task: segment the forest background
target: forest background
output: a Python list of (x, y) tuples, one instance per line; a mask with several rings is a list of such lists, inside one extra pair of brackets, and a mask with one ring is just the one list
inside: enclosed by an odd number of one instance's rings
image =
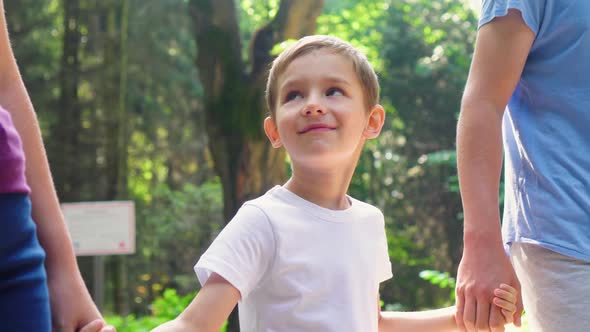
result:
[[(106, 286), (99, 296), (102, 311), (117, 321), (122, 332), (140, 317), (174, 317), (199, 287), (191, 267), (243, 201), (253, 198), (288, 179), (289, 167), (283, 151), (271, 149), (262, 131), (262, 120), (266, 112), (262, 98), (268, 65), (288, 40), (315, 33), (337, 35), (363, 50), (376, 68), (381, 82), (381, 100), (387, 111), (387, 121), (381, 137), (366, 144), (350, 188), (350, 195), (378, 206), (385, 214), (389, 248), (395, 277), (383, 285), (380, 297), (389, 310), (416, 310), (453, 304), (453, 281), (462, 251), (462, 217), (455, 162), (455, 130), (461, 95), (471, 59), (477, 24), (477, 11), (468, 0), (43, 0), (4, 0), (11, 40), (24, 80), (39, 117), (58, 194), (62, 202), (134, 200), (136, 208), (136, 254), (104, 257)], [(89, 288), (94, 284), (93, 257), (78, 257), (79, 264)]]

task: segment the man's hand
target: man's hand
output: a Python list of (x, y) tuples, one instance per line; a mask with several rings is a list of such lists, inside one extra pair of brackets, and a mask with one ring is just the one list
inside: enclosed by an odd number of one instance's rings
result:
[(515, 326), (520, 326), (523, 308), (522, 304), (520, 284), (509, 260), (502, 247), (491, 248), (477, 245), (470, 247), (466, 246), (459, 266), (456, 290), (457, 311), (455, 315), (458, 327), (463, 331), (504, 331), (504, 319), (500, 308), (492, 304), (495, 289), (502, 283), (510, 285), (517, 290), (516, 307), (513, 318)]

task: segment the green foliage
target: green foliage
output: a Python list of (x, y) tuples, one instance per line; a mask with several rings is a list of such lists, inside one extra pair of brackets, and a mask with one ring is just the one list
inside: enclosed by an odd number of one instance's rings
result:
[(273, 47), (271, 51), (271, 55), (276, 56), (278, 55), (286, 49), (292, 44), (296, 42), (296, 40), (294, 39), (289, 39), (273, 46)]
[[(455, 150), (439, 150), (423, 155), (419, 159), (419, 161), (427, 165), (432, 166), (446, 166), (455, 170), (457, 166), (457, 156)], [(448, 176), (446, 183), (448, 191), (459, 194), (460, 192), (458, 177), (456, 174), (453, 174)], [(458, 219), (462, 219), (462, 217)]]
[(462, 1), (449, 1), (406, 0), (391, 2), (386, 19), (388, 28), (383, 31), (383, 46), (380, 54), (385, 62), (382, 78), (383, 94), (396, 108), (404, 125), (403, 135), (411, 138), (406, 146), (407, 152), (415, 157), (438, 150), (446, 150), (454, 148), (456, 117), (459, 109), (462, 92), (468, 72), (476, 30), (476, 18), (474, 13), (468, 9)]
[(404, 139), (395, 135), (390, 131), (385, 131), (378, 138), (367, 143), (358, 164), (349, 191), (352, 196), (362, 199), (379, 207), (384, 213), (388, 238), (389, 255), (393, 265), (395, 278), (390, 281), (384, 283), (381, 293), (382, 299), (389, 304), (388, 311), (396, 308), (411, 309), (434, 306), (433, 301), (438, 304), (447, 298), (437, 287), (431, 287), (427, 282), (416, 282), (416, 276), (421, 271), (433, 266), (436, 262), (435, 256), (430, 253), (431, 248), (432, 234), (428, 233), (410, 218), (418, 213), (424, 213), (415, 207), (415, 201), (407, 199), (405, 191), (421, 173), (420, 169), (404, 155), (398, 153), (406, 143)]
[(428, 154), (423, 156), (422, 160), (418, 160), (422, 163), (426, 163), (430, 165), (445, 165), (453, 167), (456, 167), (456, 150), (440, 150)]
[(455, 303), (455, 288), (456, 282), (455, 278), (451, 277), (448, 272), (441, 272), (434, 270), (425, 270), (421, 271), (419, 275), (421, 279), (426, 280), (432, 284), (437, 286), (442, 289), (446, 289), (450, 290), (449, 300), (448, 301), (448, 305), (451, 305)]
[(441, 288), (449, 288), (454, 289), (456, 284), (455, 279), (451, 277), (448, 272), (441, 272), (434, 270), (425, 270), (420, 273), (420, 278), (428, 281), (432, 284), (437, 285)]
[(379, 53), (379, 47), (382, 43), (382, 29), (384, 28), (385, 16), (389, 7), (389, 1), (383, 1), (373, 0), (371, 1), (327, 1), (323, 14), (318, 19), (318, 24), (317, 33), (333, 35), (343, 39), (347, 41), (364, 52), (371, 63), (377, 71), (383, 70), (383, 63), (382, 58)]
[(185, 294), (198, 286), (192, 267), (223, 225), (221, 186), (217, 178), (198, 186), (187, 184), (180, 190), (173, 190), (165, 185), (158, 185), (152, 191), (150, 201), (136, 200), (137, 208), (137, 254), (128, 258), (130, 287), (129, 294), (134, 304), (133, 312), (143, 315), (147, 314), (146, 305), (162, 294), (163, 289), (174, 288)]
[[(136, 317), (132, 315), (124, 317), (114, 315), (105, 317), (106, 321), (117, 329), (118, 332), (146, 332), (165, 322), (175, 319), (190, 303), (196, 295), (195, 291), (183, 296), (179, 296), (175, 289), (166, 289), (161, 296), (154, 300), (151, 306), (153, 315), (141, 317)], [(222, 327), (220, 332), (226, 332), (227, 321)]]
[[(63, 32), (62, 22), (63, 20), (59, 1), (55, 0), (47, 1), (25, 0), (4, 1), (6, 16), (12, 47), (18, 62), (19, 68), (29, 92), (30, 97), (34, 105), (55, 105), (59, 96), (57, 85), (60, 68), (60, 57), (62, 50), (62, 43), (59, 37)], [(44, 133), (47, 134), (47, 128), (56, 120), (49, 108), (37, 107), (40, 123)]]
[(183, 297), (179, 297), (175, 289), (167, 289), (163, 292), (163, 296), (155, 300), (152, 304), (152, 310), (154, 315), (167, 318), (172, 319), (178, 316), (190, 303), (196, 294), (197, 293), (190, 293)]
[[(366, 144), (350, 188), (351, 195), (370, 202), (382, 209), (385, 215), (390, 255), (394, 268), (395, 279), (383, 286), (382, 297), (388, 308), (415, 309), (440, 306), (449, 301), (448, 289), (416, 277), (423, 270), (455, 271), (461, 251), (461, 212), (454, 152), (456, 118), (472, 52), (476, 29), (476, 18), (462, 0), (325, 0), (324, 12), (318, 20), (318, 33), (336, 35), (362, 49), (377, 69), (380, 78), (382, 102), (387, 109), (387, 121), (381, 137)], [(150, 305), (157, 307), (160, 295), (172, 311), (167, 319), (182, 305), (172, 300), (163, 290), (175, 287), (182, 295), (197, 288), (192, 266), (225, 222), (222, 217), (222, 189), (215, 174), (205, 129), (203, 93), (194, 61), (199, 51), (194, 43), (193, 26), (187, 11), (187, 1), (130, 0), (129, 16), (127, 106), (129, 135), (128, 158), (128, 179), (130, 195), (137, 205), (137, 254), (128, 257), (128, 293), (135, 316), (126, 317), (127, 331), (141, 331), (150, 319), (158, 320)], [(115, 111), (108, 107), (110, 100), (105, 91), (116, 82), (106, 80), (104, 72), (111, 72), (116, 64), (106, 61), (105, 50), (112, 46), (105, 30), (105, 8), (114, 2), (81, 1), (80, 30), (81, 34), (79, 95), (81, 119), (80, 147), (75, 160), (87, 175), (77, 186), (80, 199), (97, 200), (106, 199), (111, 182), (109, 153), (114, 149), (108, 144)], [(27, 86), (41, 120), (51, 159), (59, 145), (59, 127), (53, 132), (45, 130), (55, 124), (66, 126), (72, 119), (58, 119), (60, 90), (59, 77), (63, 47), (63, 1), (7, 0), (5, 4), (12, 41)], [(236, 5), (244, 59), (248, 59), (248, 45), (255, 30), (270, 21), (276, 13), (280, 0), (237, 0)], [(225, 116), (224, 108), (220, 107), (219, 116)], [(229, 105), (241, 101), (225, 100)], [(275, 52), (287, 44), (278, 44)]]
[[(280, 0), (237, 0), (238, 9), (238, 20), (240, 32), (240, 36), (243, 43), (242, 48), (242, 53), (243, 59), (249, 59), (249, 44), (255, 32), (255, 29), (259, 29), (272, 20), (277, 12), (279, 7)], [(272, 51), (278, 51), (278, 48)]]
[(457, 185), (454, 149), (456, 118), (473, 48), (472, 43), (475, 36), (475, 16), (460, 0), (432, 1), (421, 0), (379, 1), (326, 1), (326, 13), (318, 23), (319, 32), (332, 33), (368, 48), (366, 52), (379, 71), (381, 86), (381, 99), (387, 110), (387, 121), (380, 138), (368, 142), (359, 162), (350, 189), (352, 195), (376, 204), (385, 214), (390, 255), (394, 268), (395, 280), (384, 285), (381, 296), (386, 303), (396, 303), (407, 309), (430, 308), (448, 304), (448, 291), (430, 283), (416, 282), (415, 278), (421, 271), (432, 268), (444, 271), (455, 271), (461, 254), (461, 231), (462, 225), (461, 204)]

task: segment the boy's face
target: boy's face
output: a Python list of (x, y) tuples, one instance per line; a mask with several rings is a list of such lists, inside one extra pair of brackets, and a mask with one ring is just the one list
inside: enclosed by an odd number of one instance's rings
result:
[(384, 112), (382, 106), (376, 105), (369, 113), (365, 108), (364, 93), (351, 61), (344, 56), (325, 50), (319, 50), (299, 57), (289, 64), (277, 81), (277, 102), (274, 120), (268, 117), (265, 121), (265, 130), (274, 148), (284, 146), (294, 165), (320, 168), (341, 165), (346, 162), (356, 163), (356, 159), (366, 139), (376, 137), (380, 132), (384, 119)]

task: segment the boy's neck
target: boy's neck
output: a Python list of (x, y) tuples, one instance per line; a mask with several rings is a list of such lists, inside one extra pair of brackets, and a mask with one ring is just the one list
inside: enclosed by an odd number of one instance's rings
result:
[(293, 175), (284, 185), (285, 188), (302, 198), (317, 205), (328, 209), (337, 210), (342, 210), (350, 207), (350, 203), (346, 195), (354, 171), (354, 167), (345, 170), (339, 169), (322, 172), (316, 170), (293, 168)]

